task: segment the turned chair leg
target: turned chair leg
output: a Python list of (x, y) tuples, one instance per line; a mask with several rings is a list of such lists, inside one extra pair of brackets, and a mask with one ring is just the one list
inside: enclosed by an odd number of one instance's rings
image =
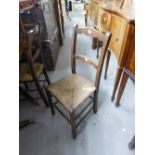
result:
[(45, 90), (49, 101), (52, 114), (53, 115), (55, 115), (55, 113), (53, 105), (52, 98), (50, 97), (52, 97), (46, 87)]
[(108, 50), (107, 52), (106, 63), (105, 70), (104, 77), (105, 81), (107, 77), (107, 74), (109, 63), (110, 58), (111, 54), (112, 53)]
[(72, 134), (73, 139), (76, 139), (76, 133), (75, 120), (74, 111), (70, 113), (70, 122), (71, 126)]
[(123, 69), (118, 67), (117, 70), (115, 81), (115, 82), (112, 94), (111, 101), (113, 102), (115, 98), (116, 91), (121, 77)]

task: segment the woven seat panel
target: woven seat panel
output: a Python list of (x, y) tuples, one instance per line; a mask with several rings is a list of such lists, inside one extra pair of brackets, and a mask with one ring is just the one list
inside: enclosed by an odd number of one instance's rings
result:
[(79, 106), (88, 96), (94, 92), (96, 88), (95, 87), (93, 83), (86, 79), (76, 74), (73, 74), (48, 86), (48, 88), (49, 92), (59, 100), (67, 109), (71, 112)]
[[(33, 79), (29, 66), (29, 64), (27, 63), (20, 63), (19, 70), (19, 78), (20, 82), (28, 81), (32, 81)], [(34, 71), (37, 78), (39, 78), (40, 74), (41, 74), (43, 69), (43, 65), (38, 63), (35, 63), (34, 66)]]

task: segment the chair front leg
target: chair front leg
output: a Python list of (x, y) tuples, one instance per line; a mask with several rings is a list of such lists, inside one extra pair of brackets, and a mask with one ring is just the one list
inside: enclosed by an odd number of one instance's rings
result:
[(75, 118), (74, 111), (70, 113), (70, 122), (71, 126), (72, 134), (73, 139), (76, 139), (76, 131), (75, 122)]

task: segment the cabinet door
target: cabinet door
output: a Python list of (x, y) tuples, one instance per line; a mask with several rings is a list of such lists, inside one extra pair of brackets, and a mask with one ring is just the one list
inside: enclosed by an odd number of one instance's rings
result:
[(119, 58), (122, 47), (124, 39), (127, 26), (127, 24), (124, 20), (117, 16), (113, 15), (112, 15), (110, 30), (112, 34), (111, 40), (109, 46), (112, 51), (113, 53), (114, 51), (114, 53), (119, 60)]

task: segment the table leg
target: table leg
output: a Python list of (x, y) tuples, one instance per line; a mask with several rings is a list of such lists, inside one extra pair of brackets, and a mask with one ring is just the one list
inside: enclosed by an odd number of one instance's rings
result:
[(117, 88), (122, 74), (123, 69), (118, 67), (117, 69), (115, 81), (113, 90), (112, 94), (111, 101), (114, 101)]
[(125, 71), (123, 71), (121, 81), (120, 80), (120, 85), (118, 91), (117, 97), (116, 100), (115, 105), (118, 106), (120, 105), (120, 100), (124, 91), (124, 89), (126, 85), (128, 78), (129, 77), (128, 74), (127, 75)]

